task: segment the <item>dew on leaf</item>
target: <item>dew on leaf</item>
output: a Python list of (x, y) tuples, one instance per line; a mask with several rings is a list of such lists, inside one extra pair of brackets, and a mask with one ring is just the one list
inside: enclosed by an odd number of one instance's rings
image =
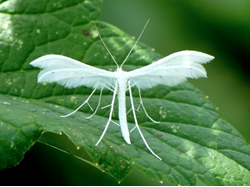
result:
[(173, 125), (171, 126), (172, 132), (177, 133), (177, 132), (179, 128), (179, 126)]
[(53, 6), (58, 8), (62, 8), (63, 6), (62, 2), (58, 1), (59, 2), (53, 3)]
[(70, 102), (74, 103), (72, 104), (77, 104), (77, 97), (75, 96), (71, 96), (70, 98)]
[(12, 140), (10, 143), (10, 148), (13, 148), (14, 146), (14, 142)]
[(165, 111), (164, 111), (163, 107), (160, 107), (159, 113), (164, 120), (167, 116), (167, 112)]
[(3, 101), (2, 104), (7, 105), (11, 105), (9, 102)]
[(61, 105), (64, 105), (65, 100), (63, 99), (58, 99), (58, 103)]
[(5, 84), (9, 85), (8, 86), (12, 85), (12, 80), (10, 79), (5, 79)]
[(94, 30), (92, 31), (91, 32), (93, 38), (99, 37), (98, 36), (98, 31)]

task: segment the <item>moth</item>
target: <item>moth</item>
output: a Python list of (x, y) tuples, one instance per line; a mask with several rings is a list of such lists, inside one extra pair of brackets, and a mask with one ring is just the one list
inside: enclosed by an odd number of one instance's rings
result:
[[(202, 65), (214, 59), (213, 56), (197, 51), (182, 51), (174, 53), (151, 64), (131, 71), (123, 71), (123, 66), (139, 40), (147, 24), (146, 24), (138, 38), (121, 65), (118, 64), (104, 42), (98, 31), (99, 37), (104, 46), (118, 68), (113, 72), (98, 68), (89, 65), (65, 56), (53, 54), (46, 55), (34, 60), (30, 64), (35, 67), (38, 67), (42, 69), (38, 75), (38, 82), (46, 82), (50, 83), (55, 82), (67, 88), (75, 88), (81, 86), (93, 88), (93, 91), (84, 103), (71, 113), (61, 117), (67, 117), (81, 108), (84, 104), (88, 104), (88, 100), (93, 94), (97, 90), (109, 89), (113, 91), (113, 95), (110, 107), (109, 117), (103, 132), (95, 145), (97, 146), (104, 136), (112, 120), (112, 116), (117, 95), (118, 99), (118, 104), (119, 124), (122, 135), (127, 144), (131, 144), (130, 137), (130, 132), (136, 128), (138, 131), (147, 149), (157, 158), (161, 160), (161, 158), (151, 149), (143, 135), (138, 123), (131, 88), (135, 87), (139, 89), (140, 103), (143, 109), (150, 120), (156, 123), (147, 113), (141, 99), (140, 91), (152, 88), (158, 85), (173, 86), (181, 83), (187, 80), (187, 78), (199, 78), (206, 77), (206, 70)], [(135, 128), (129, 130), (127, 122), (126, 97), (126, 91), (128, 91), (131, 104), (131, 110), (133, 114), (135, 124)]]

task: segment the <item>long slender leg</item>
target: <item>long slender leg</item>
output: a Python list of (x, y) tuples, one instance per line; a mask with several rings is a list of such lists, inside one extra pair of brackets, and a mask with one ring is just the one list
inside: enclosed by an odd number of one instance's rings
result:
[(107, 86), (101, 83), (98, 83), (98, 85), (102, 85), (102, 87), (107, 89), (113, 92), (114, 91), (114, 87), (111, 85)]
[(133, 101), (132, 93), (130, 83), (128, 80), (129, 92), (130, 98), (132, 110), (134, 118), (135, 124), (142, 139), (144, 143), (148, 149), (154, 156), (160, 160), (163, 160), (155, 153), (154, 152), (150, 147), (148, 144), (141, 131), (138, 124), (136, 115), (134, 106)]
[(111, 120), (111, 122), (120, 127), (120, 124), (116, 123), (115, 121)]
[(130, 131), (130, 133), (134, 131), (137, 127), (136, 124)]
[(102, 93), (102, 89), (100, 92), (99, 101), (98, 99), (98, 104), (94, 112), (94, 113), (87, 117), (85, 118), (88, 119), (89, 119), (95, 115), (100, 105)]
[(147, 117), (154, 123), (160, 123), (160, 122), (153, 120), (148, 114), (143, 104), (143, 102), (141, 96), (141, 91), (138, 87), (140, 101), (140, 105), (141, 105)]
[(87, 102), (88, 107), (92, 110), (90, 111), (94, 111), (90, 104)]
[[(141, 105), (147, 117), (154, 123), (160, 123), (160, 122), (153, 120), (148, 114), (145, 107), (144, 106), (141, 95), (141, 91), (142, 90), (138, 89), (139, 93), (140, 103), (138, 108), (137, 109), (138, 112), (140, 105)], [(136, 126), (134, 127), (130, 130), (130, 134), (135, 128), (136, 130)]]
[(110, 105), (107, 105), (103, 107), (101, 107), (101, 109), (105, 109), (106, 108), (111, 107), (111, 103)]
[(114, 90), (113, 97), (112, 99), (110, 112), (108, 121), (107, 122), (104, 130), (101, 136), (95, 145), (96, 146), (98, 145), (104, 136), (108, 128), (110, 123), (112, 120), (113, 109), (114, 107), (115, 100), (118, 84), (116, 81), (115, 89)]
[(97, 89), (94, 89), (87, 99), (76, 109), (72, 112), (66, 115), (59, 116), (62, 117), (67, 117), (73, 114), (78, 111), (81, 107), (87, 103), (88, 103), (89, 100), (96, 90)]

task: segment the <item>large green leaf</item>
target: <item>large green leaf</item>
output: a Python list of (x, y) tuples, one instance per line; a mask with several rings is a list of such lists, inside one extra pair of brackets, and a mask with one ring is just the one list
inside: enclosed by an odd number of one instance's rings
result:
[[(130, 173), (132, 165), (149, 177), (160, 182), (165, 178), (174, 184), (189, 185), (195, 185), (197, 177), (207, 185), (250, 185), (250, 151), (249, 147), (236, 130), (222, 118), (218, 111), (199, 90), (187, 83), (172, 87), (158, 86), (152, 89), (142, 92), (144, 105), (152, 118), (160, 122), (160, 124), (155, 124), (150, 121), (141, 108), (137, 115), (140, 127), (151, 148), (164, 160), (159, 160), (150, 153), (144, 144), (138, 132), (134, 130), (131, 134), (132, 145), (126, 144), (122, 137), (119, 127), (112, 123), (99, 146), (95, 146), (106, 124), (109, 113), (109, 108), (101, 109), (90, 119), (86, 119), (92, 112), (88, 106), (84, 106), (75, 114), (67, 118), (60, 118), (60, 115), (69, 113), (78, 107), (89, 95), (93, 91), (89, 88), (83, 87), (75, 89), (66, 89), (56, 84), (37, 84), (37, 75), (39, 70), (28, 65), (31, 61), (45, 54), (60, 54), (68, 56), (93, 66), (114, 71), (116, 67), (99, 39), (93, 23), (99, 17), (101, 0), (92, 1), (76, 0), (69, 1), (65, 0), (17, 1), (9, 0), (0, 2), (0, 66), (1, 70), (0, 79), (0, 169), (16, 166), (23, 158), (24, 153), (28, 151), (33, 144), (38, 141), (66, 152), (96, 167), (121, 181)], [(118, 63), (122, 62), (134, 43), (132, 37), (113, 26), (102, 22), (96, 23), (105, 42)], [(146, 45), (139, 43), (128, 59), (123, 69), (127, 70), (136, 69), (162, 57)], [(56, 134), (67, 136), (75, 146), (75, 150), (71, 151), (61, 142)], [(105, 90), (102, 97), (101, 106), (106, 106), (110, 104), (112, 97), (112, 91)], [(94, 108), (98, 105), (99, 91), (93, 95), (88, 103)], [(134, 102), (138, 106), (139, 102), (138, 91), (133, 89)], [(131, 112), (128, 116), (129, 127), (134, 128), (134, 122)], [(88, 155), (78, 155), (77, 150), (85, 149)], [(117, 104), (116, 103), (113, 119), (118, 120)], [(127, 97), (127, 109), (131, 108)]]

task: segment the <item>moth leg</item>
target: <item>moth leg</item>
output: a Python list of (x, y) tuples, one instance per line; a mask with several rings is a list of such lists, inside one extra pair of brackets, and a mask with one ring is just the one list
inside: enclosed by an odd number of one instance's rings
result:
[[(102, 83), (99, 83), (104, 86), (102, 87), (104, 87), (113, 92), (114, 92), (115, 86), (114, 88), (111, 84), (110, 87), (106, 87), (108, 86), (102, 84)], [(106, 108), (111, 107), (111, 104), (101, 107), (101, 109), (105, 109)], [(113, 88), (110, 88), (111, 87)]]
[(90, 111), (94, 111), (90, 104), (87, 102), (88, 107), (92, 110)]
[[(138, 112), (141, 112), (139, 111), (140, 105), (139, 103), (139, 107), (138, 105), (137, 109), (134, 109)], [(130, 108), (127, 112), (126, 114), (129, 114), (132, 110), (132, 108)], [(136, 85), (136, 83), (132, 83), (134, 84), (130, 85), (130, 88)], [(130, 89), (128, 88), (125, 90), (128, 91)]]
[[(140, 103), (139, 105), (135, 110), (139, 113), (140, 113), (139, 109), (140, 107)], [(126, 114), (128, 114), (132, 111), (131, 107)]]
[(99, 101), (98, 99), (98, 104), (94, 112), (94, 113), (87, 117), (85, 118), (88, 119), (89, 119), (95, 115), (100, 105), (102, 93), (102, 89), (100, 92)]
[[(142, 100), (141, 94), (141, 90), (139, 89), (138, 88), (139, 94), (140, 102), (138, 107), (137, 107), (136, 111), (139, 112), (139, 109), (141, 105), (147, 117), (154, 123), (161, 123), (157, 121), (156, 121), (150, 117), (145, 108)], [(131, 132), (135, 130), (136, 128), (136, 126), (134, 127), (129, 131)], [(127, 112), (129, 112), (133, 109), (131, 109)]]
[(111, 120), (111, 122), (120, 127), (120, 124), (116, 123), (115, 121)]
[(130, 133), (136, 129), (137, 128), (136, 124), (130, 131)]
[[(89, 106), (88, 102), (89, 100), (96, 90), (96, 88), (95, 88), (86, 100), (76, 109), (72, 112), (66, 115), (59, 116), (62, 117), (67, 117), (75, 113), (76, 112), (83, 106), (87, 103)], [(93, 110), (92, 107), (91, 109)]]
[(129, 109), (126, 114), (129, 114), (132, 110), (133, 109)]
[(104, 109), (112, 106), (111, 105), (110, 103), (109, 105), (107, 105), (103, 107), (100, 108), (103, 109)]
[[(141, 96), (141, 91), (142, 90), (138, 89), (139, 92), (140, 104), (139, 106), (142, 106), (143, 109), (147, 117), (154, 123), (160, 123), (160, 122), (153, 120), (148, 114), (143, 104), (143, 102)], [(138, 111), (139, 109), (139, 108), (138, 106)]]
[(154, 156), (160, 160), (163, 160), (155, 153), (154, 152), (150, 147), (147, 142), (142, 133), (140, 129), (137, 121), (136, 114), (134, 107), (133, 99), (132, 97), (132, 93), (130, 85), (130, 83), (128, 80), (129, 92), (130, 98), (132, 110), (133, 114), (136, 127), (137, 128), (140, 135), (143, 141), (147, 148)]
[(103, 88), (105, 88), (113, 92), (114, 92), (114, 88), (111, 84), (109, 87), (101, 83), (97, 83), (103, 86)]
[(104, 136), (108, 128), (111, 121), (112, 121), (112, 117), (114, 106), (116, 94), (118, 85), (117, 81), (115, 87), (112, 100), (111, 104), (110, 115), (109, 113), (109, 118), (106, 124), (103, 132), (101, 136), (95, 145), (96, 146), (98, 145)]

